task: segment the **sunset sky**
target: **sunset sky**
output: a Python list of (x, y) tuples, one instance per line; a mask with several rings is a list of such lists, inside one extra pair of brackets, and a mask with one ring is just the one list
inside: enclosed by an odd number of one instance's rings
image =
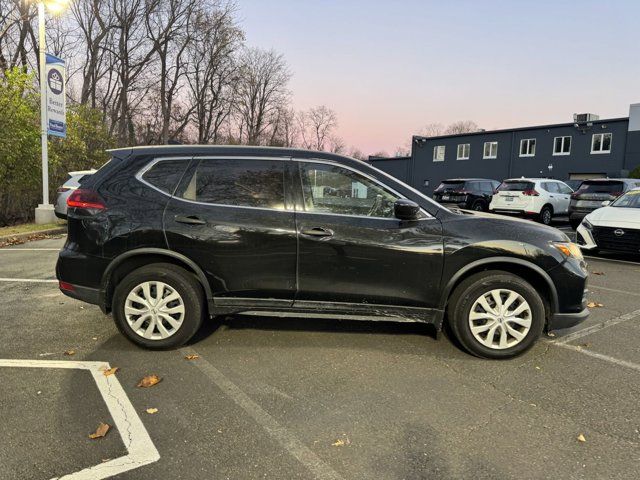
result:
[(627, 116), (630, 103), (640, 102), (640, 4), (638, 0), (582, 1), (543, 0), (529, 1), (482, 1), (450, 0), (446, 1), (306, 0), (238, 0), (239, 14), (250, 45), (274, 49), (283, 53), (294, 75), (290, 84), (296, 109), (324, 104), (338, 112), (339, 134), (348, 145), (358, 147), (367, 154), (382, 150), (391, 154), (428, 123), (439, 122), (445, 124), (460, 120), (473, 120), (482, 128), (489, 129), (571, 121), (573, 112), (596, 112), (601, 118)]

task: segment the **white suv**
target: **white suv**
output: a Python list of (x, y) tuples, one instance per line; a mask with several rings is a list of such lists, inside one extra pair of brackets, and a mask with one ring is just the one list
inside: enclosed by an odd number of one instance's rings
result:
[(491, 212), (535, 217), (544, 224), (549, 225), (554, 215), (567, 215), (570, 201), (570, 196), (573, 190), (563, 182), (551, 179), (529, 178), (521, 178), (519, 179), (507, 179), (499, 186), (491, 201), (489, 208)]

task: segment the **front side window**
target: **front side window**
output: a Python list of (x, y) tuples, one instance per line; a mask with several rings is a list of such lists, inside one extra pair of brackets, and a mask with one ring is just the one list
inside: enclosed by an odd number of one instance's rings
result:
[(231, 158), (227, 159), (202, 159), (190, 180), (176, 195), (187, 200), (220, 205), (284, 210), (284, 162), (275, 160), (251, 160)]
[(470, 157), (470, 144), (466, 143), (468, 144), (459, 144), (457, 147), (457, 160), (468, 160)]
[(160, 160), (155, 163), (142, 174), (141, 178), (146, 182), (158, 189), (172, 196), (175, 189), (189, 163), (189, 159), (183, 159), (179, 160)]
[(306, 162), (300, 162), (304, 200), (304, 207), (306, 212), (343, 215), (394, 218), (394, 204), (398, 197), (377, 183), (351, 170), (335, 165)]
[(498, 142), (485, 142), (484, 145), (483, 157), (484, 159), (488, 159), (497, 158), (498, 146)]
[(591, 154), (601, 153), (611, 153), (612, 133), (601, 133), (599, 134), (593, 134), (592, 139)]
[(555, 137), (554, 142), (553, 155), (569, 155), (571, 151), (571, 142), (572, 136), (564, 136), (562, 137)]
[(445, 147), (444, 145), (434, 146), (433, 157), (433, 161), (444, 161), (445, 159)]
[(536, 142), (536, 138), (532, 139), (522, 139), (520, 143), (520, 157), (531, 157), (535, 156)]

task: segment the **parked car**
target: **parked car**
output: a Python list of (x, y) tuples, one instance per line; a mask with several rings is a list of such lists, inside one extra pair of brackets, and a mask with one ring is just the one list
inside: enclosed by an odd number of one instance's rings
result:
[[(543, 331), (569, 327), (587, 318), (585, 287), (588, 274), (580, 249), (560, 230), (515, 219), (464, 210), (451, 211), (384, 172), (356, 160), (329, 153), (280, 148), (201, 146), (156, 146), (112, 150), (109, 163), (85, 181), (68, 198), (68, 238), (59, 255), (56, 271), (63, 294), (98, 305), (105, 313), (112, 312), (118, 329), (135, 344), (152, 349), (174, 348), (190, 340), (206, 317), (231, 314), (294, 316), (304, 323), (314, 317), (343, 319), (427, 322), (440, 329), (446, 321), (464, 349), (486, 359), (517, 356), (533, 345)], [(348, 192), (347, 197), (325, 196), (327, 186)]]
[(479, 211), (487, 211), (494, 191), (501, 183), (491, 179), (471, 178), (462, 178), (460, 179), (453, 179), (443, 180), (438, 187), (434, 190), (433, 199), (442, 204), (448, 206)]
[(86, 170), (84, 171), (77, 171), (69, 172), (67, 180), (64, 183), (57, 191), (57, 196), (54, 208), (54, 212), (57, 217), (63, 219), (67, 219), (67, 205), (66, 201), (68, 197), (73, 191), (79, 187), (80, 180), (86, 176), (93, 174), (96, 170)]
[(577, 242), (583, 249), (595, 252), (599, 250), (607, 250), (633, 254), (640, 254), (640, 187), (624, 193), (612, 202), (606, 201), (601, 203), (605, 206), (586, 215), (577, 229)]
[(540, 178), (505, 179), (494, 195), (489, 208), (491, 212), (537, 218), (536, 219), (546, 225), (550, 225), (554, 216), (567, 214), (570, 201), (571, 188), (562, 181)]
[(635, 187), (640, 187), (640, 179), (604, 179), (584, 180), (579, 189), (572, 194), (569, 209), (569, 219), (571, 227), (575, 229), (579, 226), (583, 218), (591, 212), (601, 207), (603, 201), (607, 201), (611, 202), (624, 193)]

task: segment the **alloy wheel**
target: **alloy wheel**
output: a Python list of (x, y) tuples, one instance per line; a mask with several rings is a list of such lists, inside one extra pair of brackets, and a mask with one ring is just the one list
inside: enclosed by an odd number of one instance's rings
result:
[(124, 312), (127, 323), (136, 334), (143, 338), (151, 340), (163, 340), (175, 334), (181, 328), (185, 314), (185, 309), (183, 300), (179, 293), (171, 286), (159, 281), (147, 281), (138, 285), (130, 291), (125, 300)]
[(532, 309), (523, 296), (513, 290), (505, 289), (494, 289), (481, 295), (474, 303), (469, 314), (469, 327), (474, 338), (481, 344), (489, 348), (500, 350), (512, 347), (520, 343), (527, 335), (532, 325)]

